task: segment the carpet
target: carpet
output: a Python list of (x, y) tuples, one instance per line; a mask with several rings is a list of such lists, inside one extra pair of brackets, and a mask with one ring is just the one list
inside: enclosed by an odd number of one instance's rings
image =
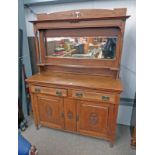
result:
[(38, 150), (38, 155), (136, 155), (136, 151), (132, 149), (131, 150), (130, 143), (131, 139), (130, 132), (130, 127), (126, 126), (120, 125), (117, 126), (117, 134), (116, 141), (113, 147), (114, 148), (110, 148), (108, 142), (103, 140), (98, 139), (85, 136), (78, 135), (53, 129), (42, 127), (38, 130), (36, 130), (36, 129), (33, 122), (32, 121), (26, 131), (22, 132), (22, 134), (25, 138), (29, 140), (32, 145), (35, 145)]

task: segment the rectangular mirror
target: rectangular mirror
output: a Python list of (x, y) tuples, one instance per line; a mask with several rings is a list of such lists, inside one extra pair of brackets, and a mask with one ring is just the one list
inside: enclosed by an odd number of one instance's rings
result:
[(97, 59), (114, 59), (116, 55), (116, 49), (117, 41), (117, 37), (110, 37), (96, 36), (94, 37), (46, 37), (45, 41), (46, 47), (46, 56), (51, 57), (59, 57), (78, 58)]

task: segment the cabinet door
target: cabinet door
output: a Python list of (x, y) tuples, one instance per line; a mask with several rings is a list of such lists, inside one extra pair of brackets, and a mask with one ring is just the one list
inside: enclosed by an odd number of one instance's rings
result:
[(78, 119), (77, 128), (78, 132), (88, 135), (99, 137), (104, 137), (102, 136), (106, 135), (108, 128), (108, 118), (109, 108), (107, 104), (93, 102), (85, 101), (78, 101), (77, 106), (77, 111)]
[(41, 95), (37, 95), (37, 102), (39, 118), (39, 121), (42, 125), (50, 127), (55, 128), (63, 129), (64, 127), (64, 122), (63, 105), (63, 99), (59, 97), (58, 97), (43, 95), (39, 94)]
[(71, 131), (74, 132), (76, 131), (76, 100), (67, 98), (66, 98), (64, 100), (64, 107), (65, 121), (65, 130)]

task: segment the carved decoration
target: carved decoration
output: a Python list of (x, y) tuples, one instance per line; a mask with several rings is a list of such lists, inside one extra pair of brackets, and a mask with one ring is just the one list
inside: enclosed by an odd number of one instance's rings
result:
[(51, 117), (52, 115), (52, 108), (48, 105), (47, 104), (45, 111), (46, 109), (46, 113), (47, 117)]
[(48, 14), (47, 13), (37, 14), (37, 19), (40, 20), (61, 20), (78, 19), (76, 18), (85, 19), (89, 19), (96, 18), (94, 19), (103, 18), (122, 18), (124, 17), (125, 18), (129, 16), (126, 16), (126, 13), (127, 9), (125, 8), (119, 8), (121, 9), (116, 8), (114, 9), (85, 9), (73, 10), (60, 12), (56, 12)]
[(89, 121), (91, 125), (96, 125), (98, 122), (98, 117), (96, 113), (90, 113), (89, 117)]
[(73, 117), (73, 113), (70, 111), (68, 111), (67, 115), (68, 119), (72, 119)]

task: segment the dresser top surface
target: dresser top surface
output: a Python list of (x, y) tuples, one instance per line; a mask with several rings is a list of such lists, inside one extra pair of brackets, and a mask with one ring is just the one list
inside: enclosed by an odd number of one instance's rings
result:
[(43, 72), (42, 73), (34, 75), (28, 78), (26, 81), (31, 83), (48, 84), (61, 85), (66, 86), (70, 86), (81, 87), (95, 89), (105, 90), (114, 91), (122, 92), (123, 89), (121, 81), (118, 79), (114, 79), (110, 77), (96, 76), (92, 75), (88, 75), (65, 73), (44, 72)]

